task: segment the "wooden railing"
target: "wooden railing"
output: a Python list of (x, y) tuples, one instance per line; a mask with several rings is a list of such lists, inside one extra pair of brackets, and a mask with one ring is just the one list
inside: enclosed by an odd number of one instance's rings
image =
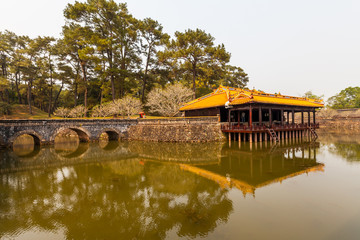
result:
[(236, 131), (265, 131), (269, 128), (271, 128), (275, 130), (276, 131), (286, 131), (305, 129), (311, 127), (315, 129), (320, 127), (318, 123), (314, 124), (283, 124), (285, 125), (277, 124), (270, 124), (272, 125), (266, 124), (261, 124), (255, 123), (250, 126), (247, 124), (240, 124), (236, 123), (231, 123), (222, 123), (221, 125), (221, 129), (227, 131), (231, 130)]

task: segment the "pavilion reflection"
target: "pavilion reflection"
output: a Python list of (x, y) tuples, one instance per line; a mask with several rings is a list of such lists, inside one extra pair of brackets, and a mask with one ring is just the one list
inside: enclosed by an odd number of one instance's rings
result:
[(240, 149), (225, 147), (222, 149), (221, 160), (218, 164), (211, 164), (198, 166), (194, 166), (190, 164), (180, 164), (181, 169), (191, 172), (218, 183), (223, 188), (236, 188), (242, 191), (243, 195), (250, 194), (255, 195), (255, 190), (264, 186), (283, 181), (290, 178), (303, 174), (307, 174), (310, 172), (324, 171), (324, 164), (316, 162), (316, 151), (320, 144), (314, 143), (298, 143), (290, 145), (281, 145), (264, 147), (255, 151), (249, 146)]

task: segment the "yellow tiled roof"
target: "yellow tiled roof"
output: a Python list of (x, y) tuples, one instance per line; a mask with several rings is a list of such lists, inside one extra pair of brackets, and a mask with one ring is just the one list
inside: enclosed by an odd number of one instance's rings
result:
[(262, 92), (254, 90), (246, 90), (238, 88), (233, 88), (221, 86), (213, 92), (202, 97), (198, 98), (183, 105), (180, 109), (180, 111), (199, 109), (215, 107), (224, 106), (227, 101), (229, 105), (238, 105), (248, 103), (263, 103), (285, 105), (299, 106), (312, 107), (323, 107), (324, 105), (322, 100), (305, 98), (299, 97), (286, 96), (278, 94), (269, 94)]

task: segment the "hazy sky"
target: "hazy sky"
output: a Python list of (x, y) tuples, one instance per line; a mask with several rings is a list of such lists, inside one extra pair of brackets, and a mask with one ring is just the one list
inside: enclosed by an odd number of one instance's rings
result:
[[(137, 18), (141, 19), (147, 17), (157, 20), (163, 25), (165, 31), (171, 35), (176, 31), (199, 28), (211, 34), (216, 39), (216, 43), (224, 43), (226, 48), (232, 55), (231, 64), (242, 67), (249, 74), (250, 80), (248, 87), (259, 89), (269, 92), (281, 92), (282, 94), (298, 96), (309, 90), (318, 95), (324, 94), (326, 98), (332, 96), (348, 86), (360, 86), (360, 0), (221, 0), (183, 0), (179, 1), (163, 0), (127, 0), (129, 11)], [(74, 0), (1, 0), (0, 7), (0, 32), (6, 29), (21, 35), (28, 35), (32, 37), (48, 35), (60, 37), (61, 27), (64, 23), (63, 10), (68, 2), (73, 4)]]

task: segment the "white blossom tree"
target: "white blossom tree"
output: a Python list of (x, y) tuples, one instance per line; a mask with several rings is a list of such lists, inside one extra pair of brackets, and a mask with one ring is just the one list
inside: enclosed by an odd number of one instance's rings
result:
[(168, 85), (165, 89), (157, 88), (153, 89), (148, 95), (147, 102), (147, 106), (149, 107), (149, 111), (153, 113), (157, 113), (163, 116), (171, 117), (175, 116), (179, 113), (179, 109), (182, 104), (191, 100), (193, 95), (192, 90), (179, 83)]
[(60, 117), (64, 118), (68, 118), (70, 115), (70, 113), (71, 109), (62, 107), (60, 107), (56, 109), (54, 113), (54, 115)]
[(136, 98), (129, 96), (128, 96), (123, 97), (123, 98), (115, 100), (113, 104), (113, 108), (116, 113), (121, 115), (130, 118), (131, 115), (137, 114), (142, 111), (142, 104), (140, 100)]

